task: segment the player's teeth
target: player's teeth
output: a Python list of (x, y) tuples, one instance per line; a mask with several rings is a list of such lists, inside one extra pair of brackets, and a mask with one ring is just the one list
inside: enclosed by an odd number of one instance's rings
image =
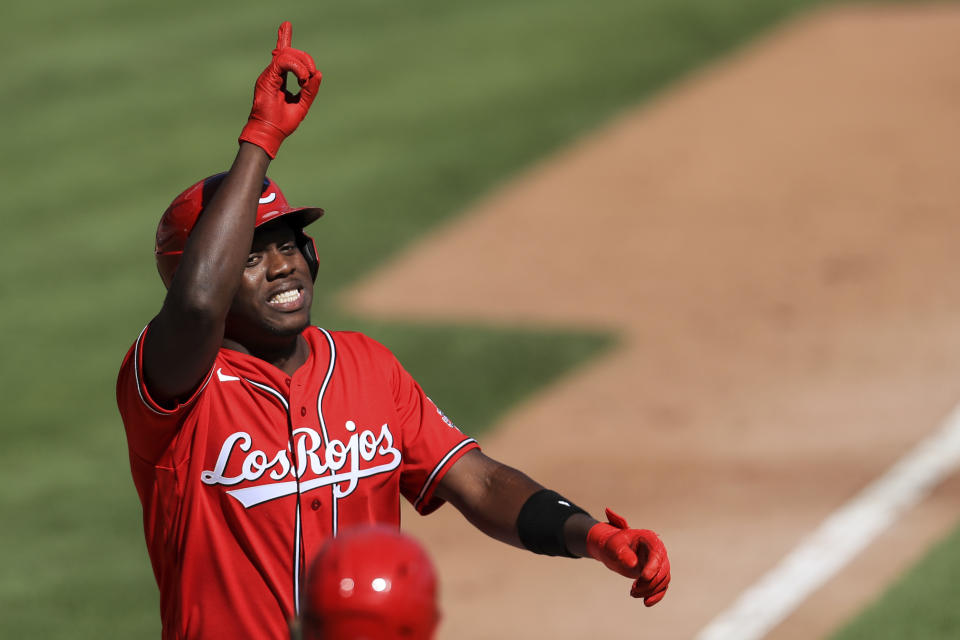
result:
[(291, 302), (299, 298), (300, 292), (296, 289), (276, 294), (270, 298), (270, 302), (283, 304), (284, 303)]

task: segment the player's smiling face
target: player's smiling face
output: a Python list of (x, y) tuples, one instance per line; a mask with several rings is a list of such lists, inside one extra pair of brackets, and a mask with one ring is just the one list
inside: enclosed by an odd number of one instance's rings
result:
[(287, 337), (297, 335), (309, 325), (313, 290), (313, 283), (307, 262), (297, 245), (294, 231), (283, 220), (257, 229), (239, 287), (234, 297), (227, 319), (226, 333), (228, 337), (250, 346), (273, 337)]

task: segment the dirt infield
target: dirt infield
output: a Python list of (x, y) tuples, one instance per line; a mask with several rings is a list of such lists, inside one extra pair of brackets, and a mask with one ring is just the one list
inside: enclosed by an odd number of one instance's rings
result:
[[(589, 562), (544, 559), (488, 541), (448, 508), (429, 518), (406, 517), (405, 526), (428, 542), (442, 570), (445, 638), (690, 638), (836, 508), (884, 471), (916, 441), (933, 430), (960, 398), (960, 289), (953, 274), (959, 270), (960, 191), (955, 187), (960, 105), (960, 5), (832, 9), (796, 21), (697, 75), (528, 173), (417, 245), (344, 296), (345, 305), (356, 311), (417, 319), (607, 328), (623, 335), (623, 348), (583, 369), (514, 410), (484, 442), (487, 452), (561, 491), (597, 515), (608, 505), (662, 535), (672, 555), (674, 582), (665, 601), (649, 611), (627, 597), (627, 583)], [(773, 637), (819, 637), (853, 612), (959, 517), (960, 482), (953, 477), (775, 630)]]

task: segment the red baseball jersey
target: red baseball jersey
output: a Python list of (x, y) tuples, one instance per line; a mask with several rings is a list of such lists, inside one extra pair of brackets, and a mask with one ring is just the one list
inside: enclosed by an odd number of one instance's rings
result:
[(287, 621), (299, 611), (300, 580), (321, 543), (342, 528), (367, 523), (399, 524), (401, 494), (423, 515), (443, 504), (434, 494), (438, 481), (456, 460), (478, 445), (446, 418), (386, 348), (362, 334), (309, 327), (303, 334), (310, 347), (310, 359), (291, 376), (259, 358), (222, 348), (206, 380), (188, 401), (170, 410), (155, 403), (142, 381), (142, 346), (147, 327), (127, 353), (117, 381), (118, 404), (126, 431), (133, 479), (142, 504), (146, 542), (160, 591), (163, 638), (288, 639)]

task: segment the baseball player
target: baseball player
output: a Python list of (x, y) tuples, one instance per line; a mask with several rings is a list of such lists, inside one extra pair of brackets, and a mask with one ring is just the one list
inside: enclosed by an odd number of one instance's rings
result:
[[(631, 593), (651, 606), (663, 597), (671, 576), (665, 548), (653, 532), (629, 528), (623, 519), (608, 511), (608, 522), (600, 524), (580, 508), (521, 473), (484, 455), (477, 444), (449, 421), (385, 347), (360, 333), (328, 330), (311, 325), (310, 312), (319, 265), (316, 246), (303, 229), (323, 215), (322, 209), (291, 207), (266, 170), (284, 140), (300, 125), (315, 97), (322, 77), (309, 54), (291, 47), (291, 26), (282, 24), (271, 62), (256, 80), (252, 108), (230, 170), (197, 183), (176, 197), (162, 217), (157, 230), (156, 261), (167, 292), (161, 309), (137, 337), (122, 363), (117, 382), (117, 401), (126, 432), (132, 476), (142, 505), (146, 542), (159, 589), (164, 638), (250, 638), (282, 640), (288, 636), (287, 620), (298, 615), (307, 558), (347, 527), (374, 523), (399, 528), (401, 495), (424, 515), (450, 501), (473, 525), (496, 539), (540, 554), (593, 558), (634, 581)], [(294, 96), (285, 89), (286, 73), (295, 75), (301, 90)]]
[(325, 543), (308, 569), (304, 594), (301, 633), (302, 640), (432, 640), (440, 618), (437, 599), (437, 578), (431, 559), (421, 545), (411, 537), (389, 527), (378, 525), (350, 529)]

